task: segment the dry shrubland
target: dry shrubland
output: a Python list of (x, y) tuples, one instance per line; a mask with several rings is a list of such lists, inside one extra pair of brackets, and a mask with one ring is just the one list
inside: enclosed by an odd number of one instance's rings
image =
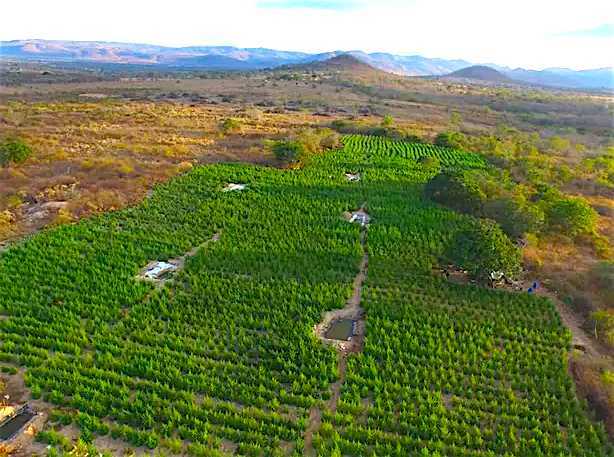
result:
[[(208, 106), (194, 106), (170, 102), (132, 102), (103, 100), (96, 102), (62, 102), (58, 101), (31, 103), (9, 102), (0, 106), (3, 135), (22, 138), (34, 151), (24, 163), (0, 168), (0, 241), (53, 224), (69, 221), (92, 213), (117, 209), (138, 202), (154, 184), (190, 169), (194, 164), (221, 161), (242, 161), (267, 164), (271, 159), (262, 145), (262, 139), (271, 135), (278, 135), (292, 128), (312, 123), (313, 119), (304, 114), (266, 114), (256, 108), (239, 108)], [(219, 127), (227, 119), (235, 119), (240, 128), (227, 130)]]

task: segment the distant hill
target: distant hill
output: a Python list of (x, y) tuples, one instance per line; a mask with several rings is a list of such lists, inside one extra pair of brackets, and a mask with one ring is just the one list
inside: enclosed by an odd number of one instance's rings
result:
[(586, 70), (573, 70), (561, 68), (554, 68), (542, 70), (529, 70), (519, 68), (506, 71), (506, 75), (516, 80), (534, 84), (581, 89), (604, 89), (614, 91), (614, 68), (606, 68)]
[(182, 57), (174, 59), (166, 64), (170, 66), (182, 68), (205, 68), (209, 70), (254, 70), (259, 68), (259, 66), (249, 61), (242, 60), (222, 55), (203, 55), (205, 56)]
[(471, 65), (471, 63), (463, 60), (451, 60), (432, 58), (428, 58), (416, 55), (410, 56), (402, 56), (385, 53), (366, 53), (362, 51), (335, 51), (313, 55), (314, 60), (325, 60), (340, 55), (350, 55), (370, 65), (375, 68), (391, 73), (408, 76), (443, 75)]
[[(386, 53), (366, 53), (362, 51), (337, 51), (315, 54), (259, 48), (239, 48), (227, 46), (196, 46), (175, 48), (154, 45), (106, 42), (57, 41), (31, 39), (0, 42), (0, 60), (6, 59), (48, 62), (77, 63), (149, 65), (176, 68), (181, 67), (206, 70), (253, 70), (326, 61), (339, 56), (350, 56), (372, 67), (386, 72), (407, 76), (440, 76), (453, 74), (460, 70), (474, 69), (473, 76), (455, 76), (471, 79), (493, 80), (494, 76), (490, 70), (499, 72), (497, 82), (503, 82), (501, 76), (514, 80), (534, 84), (581, 89), (601, 89), (614, 90), (614, 74), (612, 68), (576, 71), (568, 69), (525, 70), (521, 68), (513, 69), (492, 64), (475, 66), (464, 60), (429, 58), (417, 55), (403, 56)], [(489, 74), (475, 69), (489, 67)]]
[(285, 68), (311, 71), (351, 72), (354, 73), (369, 73), (374, 72), (385, 73), (350, 54), (339, 54), (325, 60), (321, 60), (312, 62), (284, 67)]
[(496, 83), (512, 83), (515, 81), (498, 70), (487, 66), (477, 65), (460, 69), (445, 76), (449, 78), (459, 78), (486, 81)]

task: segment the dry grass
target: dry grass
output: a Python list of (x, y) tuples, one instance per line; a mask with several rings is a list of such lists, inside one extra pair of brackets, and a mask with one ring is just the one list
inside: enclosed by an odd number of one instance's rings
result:
[(610, 377), (612, 377), (612, 372), (607, 363), (586, 359), (579, 355), (571, 358), (569, 368), (571, 374), (575, 381), (577, 391), (580, 397), (585, 399), (594, 413), (597, 419), (603, 421), (609, 436), (614, 439), (614, 384)]
[(560, 236), (553, 236), (530, 240), (529, 246), (524, 249), (524, 257), (526, 266), (535, 273), (549, 279), (551, 283), (551, 288), (555, 290), (585, 318), (588, 324), (590, 312), (600, 309), (614, 309), (612, 298), (602, 286), (595, 281), (594, 274), (595, 267), (599, 262), (614, 260), (614, 253), (612, 243), (614, 239), (614, 200), (601, 196), (584, 196), (597, 211), (599, 215), (597, 223), (597, 232), (596, 236), (582, 240), (573, 240)]

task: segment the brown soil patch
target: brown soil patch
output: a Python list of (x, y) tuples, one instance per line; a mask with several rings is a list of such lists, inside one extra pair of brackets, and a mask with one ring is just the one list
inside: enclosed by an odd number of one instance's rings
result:
[(450, 394), (442, 394), (442, 401), (447, 410), (451, 410), (453, 407), (453, 396)]

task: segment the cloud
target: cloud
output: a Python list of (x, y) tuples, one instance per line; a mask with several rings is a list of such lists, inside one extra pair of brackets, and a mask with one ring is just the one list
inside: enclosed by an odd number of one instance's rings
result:
[(587, 29), (576, 30), (562, 33), (558, 34), (558, 36), (571, 37), (577, 37), (600, 38), (614, 38), (614, 24), (603, 24), (596, 27)]
[(364, 6), (364, 2), (357, 0), (264, 0), (258, 2), (257, 6), (261, 8), (282, 9), (308, 9), (327, 10), (344, 11), (356, 9)]

